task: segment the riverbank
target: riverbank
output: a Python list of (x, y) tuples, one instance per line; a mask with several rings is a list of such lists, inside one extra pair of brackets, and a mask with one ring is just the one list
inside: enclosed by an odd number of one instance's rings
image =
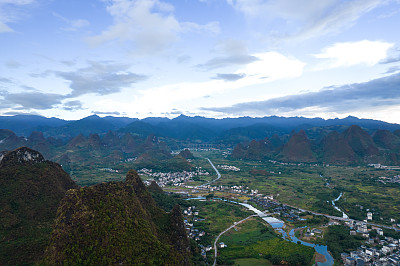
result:
[(326, 263), (327, 261), (327, 260), (324, 255), (317, 253), (316, 252), (315, 260), (315, 264), (318, 265), (320, 263)]

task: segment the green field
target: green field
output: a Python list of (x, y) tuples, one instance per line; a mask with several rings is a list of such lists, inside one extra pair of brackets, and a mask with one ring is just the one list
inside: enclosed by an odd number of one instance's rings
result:
[(269, 260), (261, 258), (258, 259), (254, 258), (244, 258), (242, 259), (238, 259), (234, 260), (234, 265), (245, 266), (268, 266), (273, 265)]
[(314, 253), (314, 249), (312, 248), (286, 241), (282, 239), (274, 232), (275, 231), (258, 218), (254, 218), (246, 221), (229, 231), (221, 237), (221, 241), (225, 243), (227, 247), (218, 250), (220, 254), (217, 261), (221, 264), (229, 264), (238, 259), (261, 259), (268, 260), (274, 264), (280, 264), (282, 261), (287, 262), (291, 265), (308, 265), (311, 263)]
[[(400, 174), (400, 170), (382, 170), (369, 167), (330, 166), (314, 165), (283, 165), (266, 161), (255, 161), (235, 160), (223, 157), (220, 151), (193, 152), (197, 158), (210, 158), (215, 166), (223, 164), (235, 166), (242, 169), (238, 172), (219, 169), (223, 177), (213, 184), (218, 185), (224, 185), (228, 186), (239, 185), (247, 186), (251, 189), (258, 189), (263, 195), (272, 195), (280, 202), (302, 208), (323, 213), (341, 216), (341, 212), (336, 211), (329, 202), (334, 199), (343, 191), (343, 197), (335, 204), (341, 208), (352, 218), (362, 220), (366, 218), (366, 212), (373, 211), (373, 221), (386, 224), (392, 218), (400, 221), (400, 184), (383, 184), (375, 181), (381, 176), (394, 176)], [(202, 166), (207, 167), (207, 161), (203, 159)], [(197, 159), (193, 163), (200, 163), (202, 159)], [(329, 186), (325, 185), (329, 181)]]

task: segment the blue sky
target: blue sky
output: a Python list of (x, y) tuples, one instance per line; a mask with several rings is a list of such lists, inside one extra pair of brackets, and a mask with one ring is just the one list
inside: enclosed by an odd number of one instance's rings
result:
[(193, 115), (212, 117), (265, 116), (273, 115), (333, 118), (351, 115), (400, 123), (400, 1), (396, 0), (279, 0), (84, 0), (0, 0), (0, 115), (9, 115), (27, 113), (67, 119), (79, 119), (93, 114), (135, 117)]

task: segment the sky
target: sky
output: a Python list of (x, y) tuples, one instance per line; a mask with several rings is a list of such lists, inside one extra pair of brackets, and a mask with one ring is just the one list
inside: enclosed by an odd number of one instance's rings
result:
[(202, 116), (218, 118), (247, 116), (258, 117), (275, 115), (332, 118), (352, 116), (400, 123), (400, 0), (392, 0), (206, 0), (0, 0), (0, 115), (32, 114), (74, 120), (95, 114), (139, 118), (151, 117)]

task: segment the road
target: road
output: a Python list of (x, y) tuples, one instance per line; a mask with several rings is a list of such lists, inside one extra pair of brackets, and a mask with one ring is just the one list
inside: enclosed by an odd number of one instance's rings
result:
[[(307, 210), (304, 210), (316, 215), (321, 215), (326, 217), (330, 219), (332, 219), (344, 221), (348, 221), (361, 222), (353, 219), (340, 217), (323, 214)], [(206, 186), (212, 183), (213, 183), (221, 178), (221, 175), (217, 169), (209, 158), (206, 158), (209, 162), (215, 171), (217, 175), (217, 178), (204, 184), (197, 186), (194, 188), (198, 188)], [(392, 229), (396, 231), (399, 231), (399, 229), (391, 226), (380, 225), (368, 222), (364, 222), (362, 221), (364, 223), (369, 224), (367, 225), (375, 226), (388, 229)], [(298, 207), (289, 205), (287, 204), (281, 204), (284, 205), (298, 209)]]
[(206, 158), (209, 162), (215, 171), (217, 175), (217, 178), (204, 184), (197, 186), (194, 188), (199, 188), (205, 186), (206, 186), (220, 179), (221, 177), (221, 175), (217, 169), (214, 165), (209, 158)]
[[(376, 224), (370, 222), (360, 221), (348, 218), (339, 217), (315, 212), (313, 211), (302, 209), (301, 210), (309, 212), (315, 215), (324, 216), (330, 219), (342, 221), (348, 222), (351, 221), (356, 222), (360, 222), (365, 224), (382, 228), (391, 229), (397, 231), (399, 231), (399, 229), (395, 227)], [(282, 205), (287, 206), (294, 208), (299, 209), (298, 207), (282, 203)]]
[(258, 216), (256, 213), (255, 215), (251, 215), (237, 222), (236, 222), (232, 225), (219, 234), (216, 239), (214, 243), (214, 247), (215, 253), (213, 266), (217, 265), (216, 264), (217, 254), (217, 243), (220, 237), (225, 233), (234, 227), (243, 222), (252, 217)]

